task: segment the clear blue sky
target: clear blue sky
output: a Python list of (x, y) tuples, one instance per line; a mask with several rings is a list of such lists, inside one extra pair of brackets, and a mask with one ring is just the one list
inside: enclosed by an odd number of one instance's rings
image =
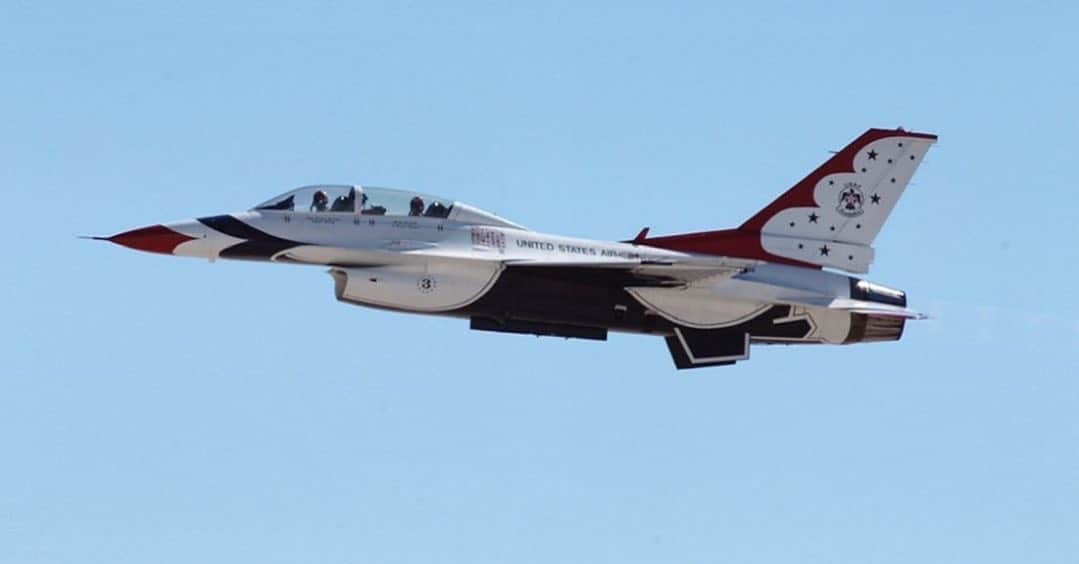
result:
[[(1079, 550), (1079, 347), (1075, 153), (1079, 132), (1076, 6), (1022, 7), (994, 3), (897, 2), (876, 6), (800, 2), (632, 6), (626, 3), (408, 3), (12, 2), (0, 4), (0, 177), (6, 208), (0, 327), (0, 563), (378, 562), (383, 563), (756, 562), (1074, 562)], [(606, 344), (469, 332), (464, 321), (394, 314), (337, 304), (329, 277), (317, 268), (173, 258), (139, 253), (74, 238), (247, 207), (299, 184), (333, 182), (407, 187), (472, 202), (539, 230), (608, 239), (628, 238), (647, 224), (657, 234), (736, 225), (868, 126), (901, 126), (942, 136), (879, 239), (871, 280), (907, 289), (915, 306), (936, 318), (909, 326), (902, 342), (848, 347), (754, 348), (752, 361), (731, 368), (676, 373), (661, 339), (616, 335)]]

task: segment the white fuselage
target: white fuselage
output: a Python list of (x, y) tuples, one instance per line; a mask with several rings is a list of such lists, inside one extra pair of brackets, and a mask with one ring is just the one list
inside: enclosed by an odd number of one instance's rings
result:
[(651, 237), (646, 228), (630, 242), (610, 242), (540, 233), (461, 202), (412, 191), (357, 185), (314, 185), (297, 188), (240, 213), (146, 227), (100, 238), (143, 251), (196, 257), (253, 260), (329, 266), (339, 301), (404, 311), (470, 318), (471, 329), (604, 340), (609, 330), (662, 335), (678, 369), (722, 365), (748, 358), (750, 343), (842, 343), (899, 340), (906, 320), (921, 317), (906, 307), (906, 294), (826, 269), (864, 274), (875, 257), (872, 243), (936, 136), (902, 130), (870, 129), (737, 228)]
[[(175, 255), (208, 258), (231, 258), (332, 266), (336, 277), (338, 298), (353, 303), (413, 312), (454, 314), (481, 298), (495, 284), (506, 265), (566, 267), (603, 264), (602, 268), (651, 263), (668, 264), (709, 257), (639, 245), (546, 234), (510, 226), (468, 224), (446, 218), (373, 216), (350, 213), (259, 210), (167, 224), (167, 228), (192, 238), (174, 247)], [(829, 300), (849, 298), (849, 277), (823, 270), (734, 259), (745, 268), (735, 276), (705, 276), (677, 286), (649, 286), (626, 288), (638, 303), (673, 323), (699, 329), (721, 328), (742, 322), (779, 302), (795, 305), (797, 314), (811, 320), (814, 333), (797, 339), (841, 343), (849, 332), (849, 315), (824, 308)], [(278, 244), (256, 249), (251, 255), (231, 252), (261, 235)]]

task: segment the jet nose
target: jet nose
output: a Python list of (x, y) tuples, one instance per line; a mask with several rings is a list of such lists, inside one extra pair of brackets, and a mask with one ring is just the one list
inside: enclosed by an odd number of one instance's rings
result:
[(174, 250), (179, 244), (196, 239), (175, 231), (163, 225), (156, 225), (128, 231), (101, 239), (136, 250), (164, 254), (173, 254)]

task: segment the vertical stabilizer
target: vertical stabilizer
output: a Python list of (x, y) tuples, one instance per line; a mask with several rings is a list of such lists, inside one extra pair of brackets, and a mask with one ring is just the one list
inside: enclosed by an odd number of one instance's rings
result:
[(836, 268), (854, 272), (866, 272), (874, 257), (872, 244), (937, 136), (902, 130), (870, 129), (853, 141), (759, 212), (736, 229), (676, 235), (647, 239), (643, 244), (668, 249), (764, 260), (799, 265)]

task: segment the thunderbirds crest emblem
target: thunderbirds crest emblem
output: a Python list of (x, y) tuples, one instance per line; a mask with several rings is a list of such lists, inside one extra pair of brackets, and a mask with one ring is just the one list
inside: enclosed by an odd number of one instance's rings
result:
[(844, 185), (842, 190), (839, 195), (839, 201), (836, 210), (842, 215), (848, 217), (860, 216), (863, 212), (863, 203), (864, 199), (859, 184), (853, 182), (849, 182)]

